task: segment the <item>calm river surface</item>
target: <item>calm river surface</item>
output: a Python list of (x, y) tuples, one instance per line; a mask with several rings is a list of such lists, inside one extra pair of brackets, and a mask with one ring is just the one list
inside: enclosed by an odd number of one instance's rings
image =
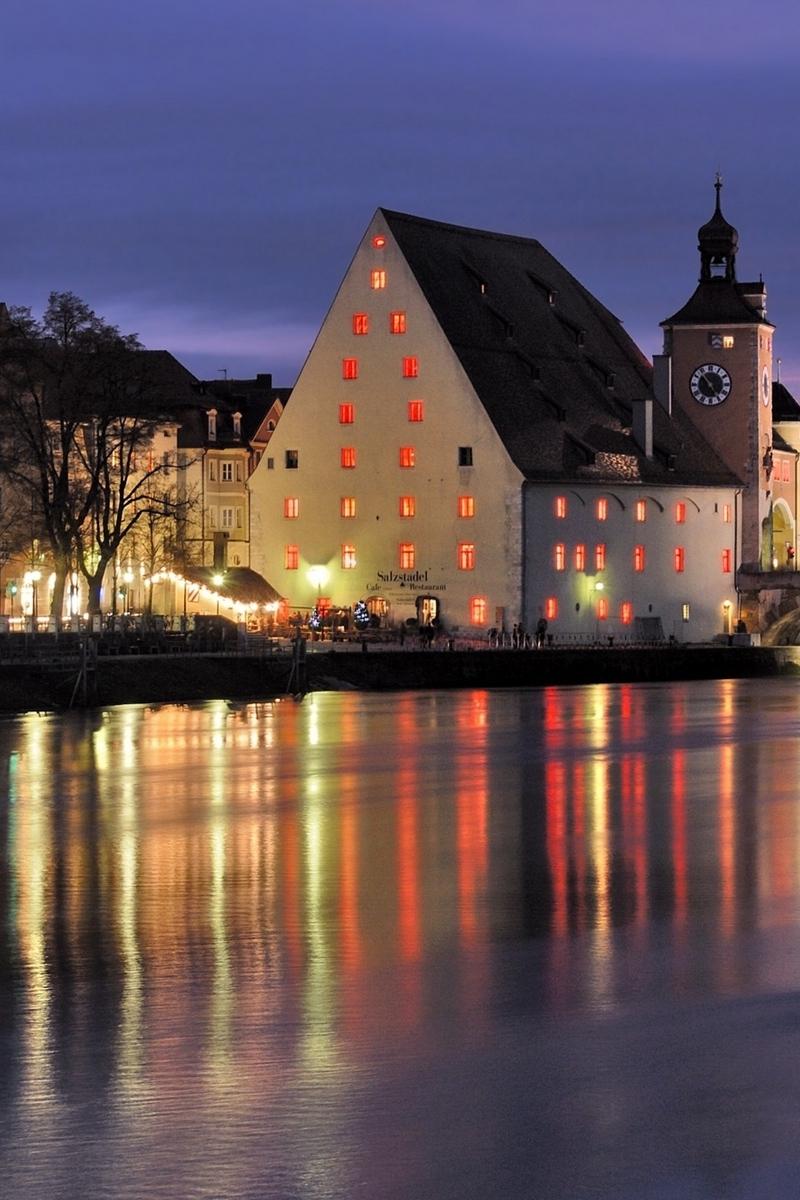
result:
[(311, 695), (303, 702), (116, 708), (97, 714), (29, 716), (0, 722), (0, 1196), (18, 1199), (318, 1200), (675, 1200), (797, 1197), (800, 1189), (800, 685), (785, 679), (507, 691)]

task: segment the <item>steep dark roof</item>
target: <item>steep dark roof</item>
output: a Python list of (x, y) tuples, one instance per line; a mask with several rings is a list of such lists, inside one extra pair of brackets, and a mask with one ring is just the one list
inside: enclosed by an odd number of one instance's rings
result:
[(743, 292), (757, 286), (763, 290), (763, 285), (741, 285), (722, 278), (714, 278), (699, 283), (694, 293), (681, 309), (660, 324), (664, 326), (702, 324), (769, 324), (761, 314), (745, 300)]
[(781, 382), (772, 382), (772, 408), (774, 421), (800, 421), (800, 404)]
[(677, 412), (672, 419), (654, 402), (654, 457), (648, 461), (630, 435), (633, 400), (652, 397), (652, 367), (614, 316), (535, 240), (454, 226), (391, 211), (381, 211), (435, 315), (515, 464), (529, 479), (711, 484), (732, 483), (734, 477), (684, 417)]

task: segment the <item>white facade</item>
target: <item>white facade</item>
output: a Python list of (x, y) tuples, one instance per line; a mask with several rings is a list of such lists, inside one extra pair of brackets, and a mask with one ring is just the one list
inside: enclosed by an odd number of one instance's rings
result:
[[(311, 608), (322, 595), (337, 607), (351, 607), (357, 600), (384, 601), (390, 624), (417, 616), (417, 598), (431, 595), (439, 600), (444, 625), (467, 630), (477, 612), (485, 613), (480, 626), (519, 620), (521, 597), (521, 474), (512, 462), (379, 212), (364, 236), (263, 457), (252, 476), (252, 564), (296, 609)], [(404, 378), (403, 360), (416, 359), (417, 374)], [(354, 333), (354, 317), (366, 316), (368, 333)], [(343, 378), (355, 369), (342, 364), (347, 358), (357, 361), (357, 378)], [(342, 466), (343, 451), (353, 451), (355, 466)], [(392, 314), (398, 314), (394, 327), (405, 325), (405, 333), (392, 333)], [(471, 456), (473, 466), (458, 465)], [(421, 412), (408, 406), (421, 401)]]
[(732, 488), (671, 489), (633, 486), (597, 487), (531, 485), (526, 490), (527, 549), (525, 574), (526, 628), (531, 630), (542, 615), (548, 618), (548, 629), (559, 637), (633, 636), (641, 618), (660, 620), (662, 633), (679, 641), (702, 641), (733, 630), (737, 615), (735, 580), (738, 529), (737, 494)]

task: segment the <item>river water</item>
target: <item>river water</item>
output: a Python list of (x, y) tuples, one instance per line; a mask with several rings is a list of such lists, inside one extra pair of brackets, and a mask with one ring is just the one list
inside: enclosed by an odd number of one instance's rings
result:
[(302, 702), (115, 708), (97, 714), (29, 715), (0, 724), (5, 796), (0, 801), (0, 1193), (18, 1200), (189, 1198), (424, 1200), (704, 1200), (797, 1197), (800, 1187), (800, 687), (783, 679), (531, 690), (311, 695)]

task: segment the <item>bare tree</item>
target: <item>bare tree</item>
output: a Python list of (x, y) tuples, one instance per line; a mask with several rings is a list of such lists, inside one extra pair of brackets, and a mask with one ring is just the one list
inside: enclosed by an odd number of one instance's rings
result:
[(134, 335), (122, 335), (71, 293), (52, 293), (41, 321), (34, 319), (29, 309), (17, 308), (6, 311), (0, 330), (0, 470), (38, 512), (53, 558), (55, 581), (51, 612), (61, 618), (66, 579), (74, 561), (88, 582), (90, 614), (100, 613), (102, 578), (124, 540), (149, 512), (164, 513), (163, 477), (173, 466), (152, 454), (153, 438), (163, 415), (159, 412), (157, 391), (149, 374), (147, 356)]

